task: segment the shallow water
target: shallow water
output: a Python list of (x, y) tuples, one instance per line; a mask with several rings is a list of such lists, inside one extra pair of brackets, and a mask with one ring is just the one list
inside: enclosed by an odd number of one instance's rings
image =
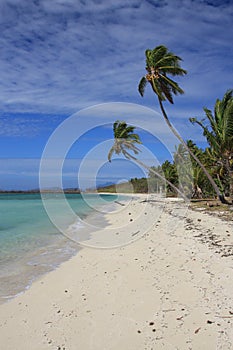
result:
[[(40, 194), (0, 194), (0, 303), (21, 292), (27, 288), (33, 280), (42, 274), (55, 268), (62, 262), (68, 259), (76, 253), (81, 247), (69, 239), (59, 231), (51, 221), (44, 207)], [(43, 199), (44, 203), (49, 203), (49, 208), (52, 219), (59, 220), (62, 224), (62, 230), (69, 230), (70, 228), (82, 231), (82, 221), (89, 215), (96, 213), (98, 214), (103, 213), (103, 207), (107, 212), (118, 196), (114, 195), (87, 195), (83, 198), (81, 194), (67, 194), (66, 198), (71, 214), (67, 216), (64, 210), (64, 199), (61, 194), (43, 194)]]

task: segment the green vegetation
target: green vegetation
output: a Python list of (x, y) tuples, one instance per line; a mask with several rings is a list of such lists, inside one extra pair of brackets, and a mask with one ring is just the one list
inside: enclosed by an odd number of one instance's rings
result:
[[(166, 191), (168, 195), (175, 195), (176, 192), (173, 187), (174, 186), (177, 187), (179, 186), (179, 183), (177, 170), (175, 164), (170, 162), (171, 161), (166, 160), (161, 166), (157, 166), (157, 167), (153, 166), (151, 167), (148, 175), (149, 177), (150, 188), (151, 188), (153, 192), (158, 192), (161, 187), (164, 188), (166, 187)], [(160, 173), (164, 178), (165, 180), (160, 179), (159, 180), (155, 173)], [(164, 181), (167, 180), (167, 182)]]
[(146, 69), (148, 73), (141, 80), (138, 87), (141, 96), (143, 96), (146, 84), (149, 82), (154, 92), (157, 96), (160, 102), (167, 100), (173, 104), (173, 94), (183, 94), (184, 92), (180, 87), (175, 81), (168, 77), (168, 75), (177, 76), (181, 76), (187, 74), (187, 71), (181, 68), (180, 65), (181, 58), (168, 51), (166, 47), (161, 45), (157, 47), (152, 50), (147, 49), (145, 52), (146, 58)]
[(160, 45), (151, 50), (145, 50), (146, 60), (146, 67), (147, 73), (141, 80), (138, 87), (139, 92), (143, 97), (146, 84), (149, 82), (153, 91), (157, 97), (164, 118), (169, 128), (178, 139), (186, 150), (196, 162), (205, 174), (221, 202), (227, 203), (223, 193), (220, 190), (213, 178), (199, 158), (194, 154), (173, 126), (170, 121), (163, 105), (163, 101), (168, 101), (173, 104), (173, 95), (181, 94), (185, 93), (175, 81), (168, 77), (168, 75), (177, 76), (181, 76), (187, 74), (186, 70), (182, 69), (180, 65), (181, 58), (168, 50), (165, 46)]
[(146, 178), (141, 178), (139, 179), (135, 178), (131, 178), (129, 182), (126, 182), (115, 185), (110, 185), (103, 187), (98, 187), (98, 192), (115, 193), (147, 193), (149, 192), (148, 185), (148, 179)]
[(118, 155), (121, 153), (128, 159), (130, 159), (134, 161), (138, 164), (154, 174), (157, 177), (161, 180), (166, 182), (175, 192), (181, 195), (181, 197), (185, 198), (185, 196), (171, 181), (158, 171), (148, 166), (136, 158), (131, 154), (127, 150), (132, 151), (136, 154), (140, 152), (139, 148), (135, 146), (135, 143), (140, 144), (142, 143), (138, 134), (134, 133), (135, 127), (126, 125), (128, 124), (124, 121), (116, 121), (113, 126), (114, 139), (114, 143), (109, 152), (108, 157), (109, 162), (111, 162), (111, 159), (114, 152)]
[[(145, 50), (146, 62), (146, 67), (147, 74), (141, 78), (138, 87), (139, 93), (143, 96), (148, 82), (157, 97), (162, 114), (169, 128), (178, 139), (180, 143), (175, 152), (173, 163), (167, 160), (160, 166), (147, 166), (135, 157), (141, 151), (135, 144), (142, 144), (139, 136), (134, 132), (135, 126), (128, 126), (125, 121), (116, 121), (113, 126), (114, 138), (114, 144), (111, 148), (108, 155), (108, 159), (111, 163), (112, 153), (122, 154), (128, 159), (133, 160), (141, 166), (148, 170), (148, 179), (131, 179), (129, 183), (125, 184), (121, 184), (127, 193), (127, 188), (133, 188), (135, 192), (159, 192), (159, 188), (166, 187), (167, 194), (172, 195), (178, 194), (185, 198), (196, 198), (213, 197), (217, 195), (218, 199), (224, 204), (233, 204), (233, 95), (233, 90), (228, 90), (225, 94), (222, 100), (217, 100), (215, 105), (214, 114), (209, 109), (204, 108), (206, 117), (203, 121), (196, 118), (190, 118), (191, 123), (200, 125), (209, 146), (204, 150), (200, 148), (191, 140), (185, 142), (173, 126), (168, 117), (162, 102), (167, 101), (173, 105), (173, 95), (183, 94), (184, 92), (177, 82), (176, 82), (168, 76), (183, 76), (188, 73), (180, 65), (181, 58), (168, 50), (165, 46), (161, 45), (151, 50)], [(230, 201), (225, 198), (228, 196), (232, 197)], [(135, 155), (130, 154), (131, 150)], [(112, 192), (113, 187), (109, 186)]]
[(133, 150), (134, 154), (138, 154), (140, 151), (136, 146), (135, 144), (140, 144), (142, 143), (138, 134), (135, 134), (134, 131), (135, 127), (131, 126), (128, 126), (126, 122), (124, 121), (116, 121), (113, 126), (114, 140), (114, 144), (111, 148), (108, 154), (108, 159), (110, 163), (113, 153), (115, 153), (118, 155), (122, 153), (127, 159), (132, 159), (132, 157), (130, 153), (128, 153), (128, 150)]
[(206, 149), (206, 153), (209, 160), (209, 164), (212, 172), (216, 178), (216, 181), (223, 192), (233, 198), (233, 95), (232, 97), (233, 90), (228, 90), (225, 94), (222, 100), (217, 99), (215, 104), (214, 113), (213, 113), (208, 109), (204, 107), (206, 118), (200, 121), (195, 118), (190, 118), (190, 121), (199, 125), (203, 131), (203, 135), (206, 139), (210, 147)]
[[(206, 174), (207, 171), (225, 195), (231, 193), (233, 178), (233, 166), (232, 162), (233, 156), (233, 148), (231, 131), (219, 133), (215, 138), (211, 132), (207, 133), (207, 127), (203, 126), (202, 122), (192, 119), (192, 123), (198, 123), (204, 130), (204, 135), (208, 135), (207, 140), (210, 146), (203, 150), (196, 145), (192, 140), (188, 140), (186, 144), (189, 149), (198, 158), (205, 169), (196, 162), (194, 158), (190, 158), (190, 154), (181, 142), (178, 146), (174, 155), (174, 161), (172, 162), (165, 160), (161, 166), (153, 166), (149, 167), (128, 152), (133, 150), (134, 154), (139, 154), (140, 150), (135, 144), (141, 144), (141, 140), (135, 132), (135, 127), (127, 125), (126, 121), (116, 121), (113, 126), (114, 136), (114, 144), (109, 151), (108, 158), (110, 162), (114, 152), (118, 154), (122, 153), (127, 159), (131, 159), (143, 167), (148, 170), (148, 178), (132, 179), (127, 183), (123, 183), (118, 185), (111, 185), (97, 190), (114, 193), (117, 192), (135, 192), (140, 193), (155, 192), (159, 193), (161, 187), (166, 190), (167, 196), (173, 196), (179, 194), (186, 198), (197, 198), (197, 199), (214, 197), (215, 191)], [(228, 114), (228, 119), (233, 119), (232, 110), (231, 108), (227, 108)], [(222, 144), (214, 142), (216, 140), (223, 140)], [(232, 107), (232, 96), (231, 94), (230, 105)], [(212, 114), (208, 109), (208, 115)], [(227, 125), (232, 125), (229, 121)], [(225, 138), (219, 136), (223, 134)], [(229, 169), (226, 164), (231, 167)], [(216, 103), (219, 104), (219, 99)], [(222, 150), (220, 153), (219, 148)]]

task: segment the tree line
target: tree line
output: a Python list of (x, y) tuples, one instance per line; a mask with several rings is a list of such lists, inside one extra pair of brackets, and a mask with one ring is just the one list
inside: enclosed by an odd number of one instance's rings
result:
[(135, 127), (127, 125), (125, 121), (116, 121), (113, 126), (114, 139), (115, 141), (109, 152), (108, 158), (110, 162), (113, 154), (114, 153), (118, 154), (122, 153), (127, 159), (131, 159), (147, 169), (149, 173), (149, 179), (153, 182), (153, 178), (166, 183), (166, 187), (169, 192), (173, 192), (180, 195), (184, 198), (210, 196), (217, 196), (222, 203), (232, 204), (233, 198), (233, 95), (232, 97), (233, 90), (227, 90), (222, 100), (217, 99), (213, 112), (204, 107), (205, 117), (202, 121), (195, 118), (190, 118), (190, 122), (197, 125), (201, 128), (208, 145), (206, 149), (202, 150), (191, 140), (185, 142), (173, 126), (169, 119), (164, 106), (164, 101), (174, 104), (173, 95), (183, 94), (184, 92), (178, 84), (169, 76), (183, 76), (188, 73), (180, 66), (181, 58), (168, 50), (165, 46), (161, 45), (151, 50), (145, 50), (146, 60), (146, 69), (147, 73), (140, 81), (138, 87), (139, 93), (143, 96), (145, 91), (145, 87), (149, 83), (158, 100), (161, 111), (165, 121), (180, 143), (175, 153), (173, 162), (166, 161), (159, 167), (149, 167), (135, 157), (140, 151), (138, 146), (141, 142), (140, 138), (135, 131)]

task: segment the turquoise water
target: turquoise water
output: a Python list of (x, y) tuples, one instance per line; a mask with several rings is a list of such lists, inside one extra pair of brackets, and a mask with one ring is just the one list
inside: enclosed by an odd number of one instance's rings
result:
[[(40, 275), (55, 268), (63, 261), (67, 260), (79, 250), (80, 246), (70, 240), (57, 229), (48, 216), (44, 207), (40, 194), (0, 194), (0, 298), (0, 303), (21, 292), (30, 285), (32, 281)], [(43, 195), (45, 204), (49, 203), (49, 206), (61, 221), (64, 229), (75, 226), (75, 230), (82, 230), (82, 219), (95, 212), (99, 208), (103, 208), (103, 204), (108, 208), (107, 204), (113, 203), (117, 196), (113, 195), (95, 195), (89, 194), (84, 196), (84, 200), (80, 194), (67, 194), (66, 198), (73, 214), (69, 216), (64, 216), (64, 200), (60, 194), (49, 194)]]

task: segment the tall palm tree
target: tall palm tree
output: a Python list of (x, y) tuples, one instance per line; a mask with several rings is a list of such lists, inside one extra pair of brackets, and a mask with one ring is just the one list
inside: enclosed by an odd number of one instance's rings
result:
[(146, 58), (146, 69), (148, 73), (141, 80), (138, 88), (141, 95), (143, 96), (146, 84), (149, 82), (153, 90), (158, 97), (159, 101), (163, 101), (167, 100), (173, 104), (173, 94), (183, 94), (184, 92), (175, 81), (168, 77), (167, 74), (174, 76), (180, 75), (181, 76), (187, 74), (187, 71), (181, 68), (179, 62), (181, 58), (168, 51), (168, 49), (164, 46), (160, 45), (152, 50), (147, 49), (145, 52)]
[(128, 126), (126, 122), (117, 120), (113, 125), (114, 143), (110, 150), (108, 154), (108, 159), (110, 163), (114, 153), (118, 154), (118, 155), (122, 153), (126, 158), (134, 161), (138, 164), (146, 169), (164, 181), (172, 188), (183, 198), (187, 201), (186, 197), (179, 189), (161, 174), (145, 164), (132, 155), (127, 151), (133, 151), (134, 154), (138, 154), (141, 150), (134, 144), (142, 144), (142, 143), (138, 134), (134, 133), (135, 127), (131, 126)]
[(233, 90), (228, 90), (224, 95), (222, 100), (217, 99), (215, 105), (214, 112), (214, 116), (209, 109), (205, 108), (203, 109), (207, 117), (203, 120), (197, 120), (197, 118), (190, 118), (190, 121), (199, 125), (202, 129), (210, 148), (211, 155), (215, 157), (217, 164), (221, 166), (222, 170), (225, 169), (228, 175), (229, 179), (230, 194), (233, 199)]
[(156, 47), (152, 50), (147, 49), (145, 52), (146, 58), (146, 69), (148, 73), (140, 80), (138, 88), (139, 92), (143, 97), (145, 89), (148, 82), (149, 82), (155, 94), (157, 95), (161, 111), (166, 122), (170, 129), (186, 149), (199, 165), (208, 178), (216, 193), (221, 202), (225, 203), (227, 202), (213, 179), (200, 161), (196, 156), (189, 148), (185, 142), (173, 126), (170, 121), (167, 115), (162, 102), (167, 100), (173, 104), (173, 95), (181, 94), (185, 93), (180, 87), (177, 82), (168, 77), (168, 75), (177, 76), (182, 76), (188, 73), (182, 68), (181, 68), (180, 64), (181, 58), (168, 50), (165, 46), (161, 45)]

